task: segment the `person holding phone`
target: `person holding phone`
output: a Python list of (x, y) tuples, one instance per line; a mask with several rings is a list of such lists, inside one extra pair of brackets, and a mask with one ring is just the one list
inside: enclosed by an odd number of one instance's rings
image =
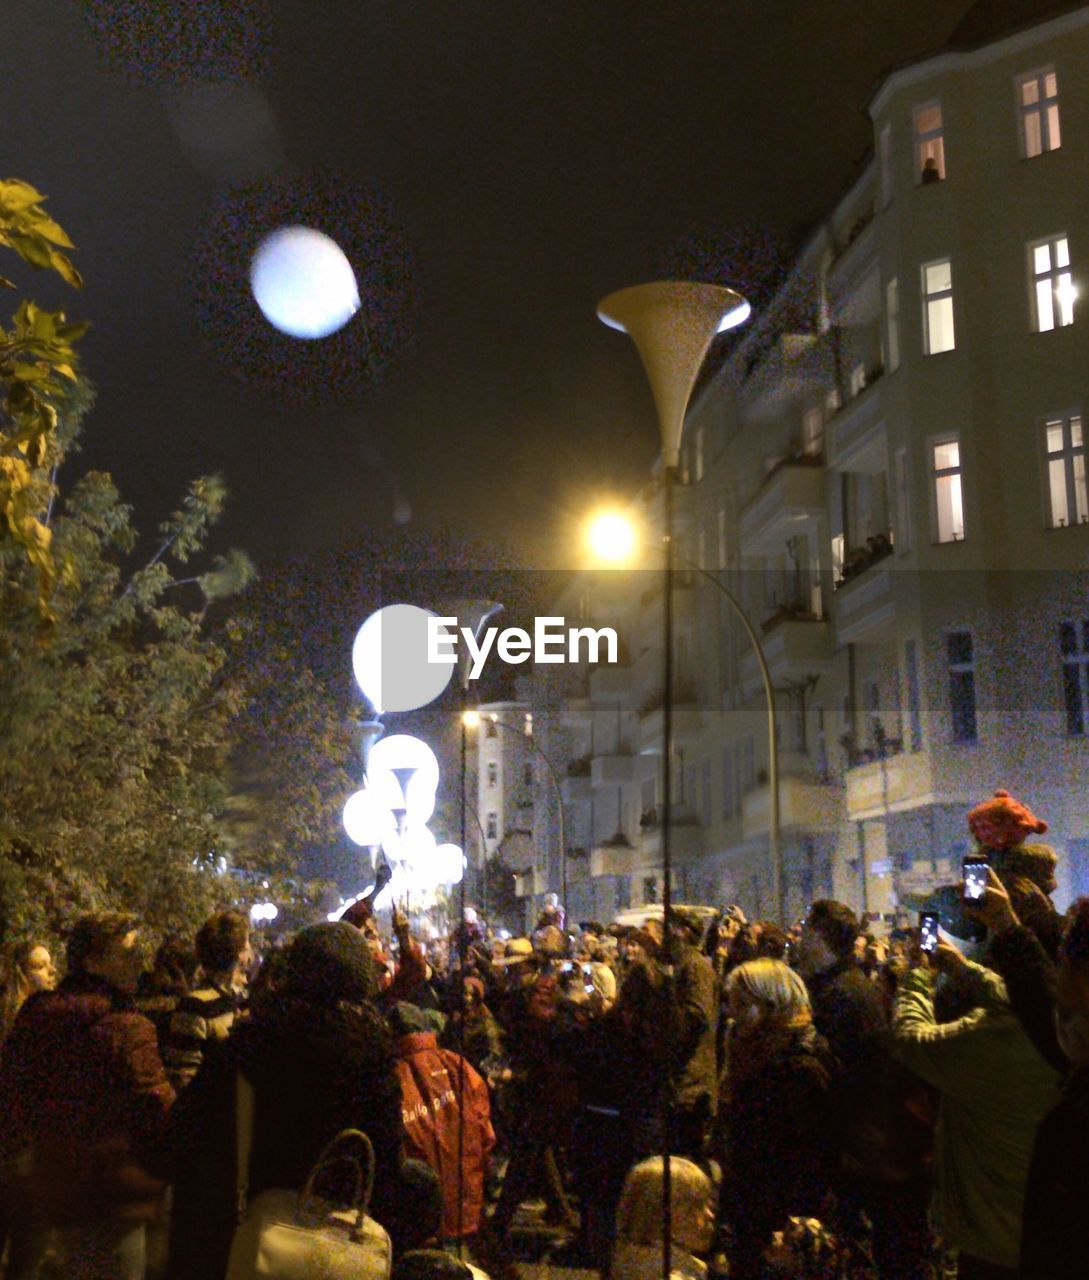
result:
[[(894, 1010), (893, 1053), (907, 1067), (940, 1092), (935, 1138), (933, 1211), (947, 1242), (960, 1250), (959, 1280), (983, 1280), (1016, 1275), (1021, 1239), (1022, 1209), (1036, 1127), (1059, 1098), (1059, 1075), (1041, 1056), (1011, 1007), (1005, 983), (998, 973), (965, 959), (949, 941), (939, 936), (934, 951), (928, 955), (917, 945), (913, 950), (911, 968), (900, 978)], [(955, 978), (969, 990), (975, 1006), (953, 1022), (938, 1023), (934, 1009), (934, 984), (938, 972)]]

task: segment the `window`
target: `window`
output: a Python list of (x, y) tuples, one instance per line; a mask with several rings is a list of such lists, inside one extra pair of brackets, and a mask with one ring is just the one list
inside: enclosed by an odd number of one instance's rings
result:
[(825, 416), (829, 418), (837, 412), (840, 407), (842, 402), (840, 392), (838, 387), (833, 387), (826, 393), (825, 400)]
[(1043, 332), (1073, 324), (1075, 292), (1070, 267), (1068, 239), (1064, 234), (1029, 246), (1029, 265), (1033, 310), (1033, 325), (1036, 332)]
[(886, 312), (887, 342), (886, 361), (889, 372), (895, 371), (900, 365), (900, 332), (898, 278), (893, 278), (886, 285)]
[(959, 743), (971, 743), (977, 740), (974, 646), (971, 632), (966, 630), (946, 633), (946, 643), (952, 734), (953, 741)]
[(487, 840), (494, 840), (498, 838), (498, 814), (494, 811), (487, 812), (485, 826)]
[(1022, 154), (1025, 158), (1032, 158), (1056, 149), (1061, 145), (1057, 79), (1054, 69), (1049, 68), (1022, 76), (1017, 83), (1017, 94)]
[(534, 784), (534, 765), (530, 762), (526, 762), (523, 767), (523, 785), (528, 788), (532, 788)]
[(922, 276), (924, 303), (924, 350), (926, 354), (938, 354), (955, 348), (952, 277), (950, 259), (944, 259), (923, 265)]
[(865, 389), (867, 381), (866, 370), (865, 364), (859, 363), (852, 368), (849, 378), (849, 384), (850, 394), (852, 398), (856, 397)]
[(489, 739), (495, 739), (498, 735), (498, 729), (497, 725), (494, 721), (488, 720), (486, 723), (486, 737)]
[(892, 151), (891, 124), (887, 122), (882, 128), (879, 135), (880, 195), (880, 203), (882, 208), (888, 205), (893, 197)]
[(921, 697), (917, 647), (915, 639), (910, 638), (905, 641), (904, 652), (908, 707), (908, 726), (909, 730), (908, 747), (911, 752), (921, 751), (923, 747), (923, 739), (921, 709)]
[(830, 773), (828, 751), (826, 718), (823, 704), (814, 704), (812, 708), (815, 720), (815, 749), (817, 772), (820, 780), (828, 780)]
[(1087, 496), (1086, 459), (1081, 414), (1047, 419), (1044, 424), (1048, 492), (1049, 528), (1059, 528), (1077, 524), (1089, 523), (1089, 496)]
[(831, 551), (833, 577), (836, 581), (842, 577), (845, 559), (845, 535), (837, 534), (831, 538)]
[(487, 786), (494, 789), (498, 784), (498, 763), (493, 761), (487, 764)]
[(894, 462), (894, 477), (896, 510), (895, 547), (898, 554), (902, 555), (911, 550), (910, 492), (907, 453), (905, 447), (896, 451)]
[(820, 407), (810, 409), (804, 413), (802, 423), (802, 447), (805, 455), (811, 457), (817, 457), (821, 454), (823, 447), (823, 414)]
[(933, 102), (916, 108), (914, 116), (915, 138), (915, 151), (917, 166), (918, 183), (924, 185), (946, 179), (946, 174), (944, 154), (942, 109), (940, 102)]
[(1073, 736), (1085, 736), (1089, 722), (1089, 621), (1084, 620), (1080, 622), (1066, 621), (1060, 623), (1059, 633), (1066, 718), (1066, 732)]
[(932, 443), (932, 464), (937, 542), (944, 543), (959, 541), (964, 538), (964, 523), (959, 442), (956, 438)]

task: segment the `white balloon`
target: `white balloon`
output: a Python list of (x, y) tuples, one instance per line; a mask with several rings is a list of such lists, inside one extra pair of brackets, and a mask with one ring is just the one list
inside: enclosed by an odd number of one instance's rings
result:
[(445, 843), (437, 847), (436, 852), (440, 866), (440, 882), (451, 885), (459, 883), (463, 878), (466, 860), (460, 847), (451, 843)]
[(366, 846), (381, 844), (395, 828), (393, 815), (388, 806), (384, 805), (376, 792), (368, 788), (354, 793), (345, 804), (342, 819), (345, 830), (351, 840), (357, 845)]
[(379, 739), (371, 748), (368, 768), (392, 769), (415, 769), (414, 780), (418, 778), (425, 779), (431, 790), (437, 789), (439, 781), (439, 765), (434, 752), (426, 742), (410, 734), (395, 734)]
[(344, 326), (361, 306), (357, 283), (350, 262), (335, 241), (321, 232), (300, 225), (277, 230), (262, 240), (251, 261), (250, 282), (254, 298), (265, 317), (275, 328), (292, 337), (314, 339), (325, 337)]
[(397, 777), (387, 769), (377, 769), (372, 767), (368, 769), (366, 780), (366, 789), (374, 796), (377, 803), (385, 810), (404, 810), (406, 806), (404, 792)]
[[(430, 611), (410, 604), (396, 604), (376, 610), (361, 625), (353, 643), (352, 660), (355, 677), (362, 691), (378, 712), (397, 712), (413, 710), (432, 702), (446, 689), (454, 670), (453, 649), (448, 643), (443, 646), (451, 660), (430, 660), (429, 620), (436, 616)], [(439, 628), (440, 635), (447, 633), (445, 628)]]

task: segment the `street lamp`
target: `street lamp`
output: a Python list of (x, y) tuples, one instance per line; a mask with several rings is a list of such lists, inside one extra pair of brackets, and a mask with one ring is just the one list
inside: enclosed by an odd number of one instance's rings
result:
[[(697, 573), (714, 587), (728, 602), (746, 632), (760, 671), (766, 703), (768, 730), (769, 834), (769, 856), (771, 864), (773, 897), (780, 922), (785, 924), (785, 883), (781, 842), (781, 801), (779, 771), (779, 740), (772, 680), (762, 643), (737, 596), (714, 574), (685, 557), (680, 557), (684, 567)], [(607, 562), (623, 562), (633, 558), (639, 542), (638, 530), (634, 520), (620, 513), (608, 512), (591, 515), (587, 528), (587, 540), (596, 557)], [(621, 527), (625, 522), (627, 526), (626, 533)]]
[[(721, 286), (669, 281), (634, 286), (611, 294), (598, 305), (598, 317), (633, 338), (643, 364), (657, 408), (662, 445), (665, 549), (663, 628), (663, 819), (661, 825), (663, 894), (664, 962), (667, 1001), (671, 1000), (673, 981), (671, 827), (673, 747), (672, 689), (673, 677), (673, 507), (677, 468), (687, 406), (700, 367), (715, 335), (741, 323), (749, 316), (750, 306), (737, 292)], [(671, 1275), (672, 1203), (669, 1131), (673, 1099), (666, 1089), (663, 1142), (663, 1195), (662, 1216), (664, 1280)]]
[[(486, 718), (488, 722), (509, 732), (522, 734), (531, 748), (545, 765), (556, 795), (558, 814), (558, 829), (560, 853), (561, 901), (566, 931), (567, 923), (567, 856), (565, 814), (561, 779), (550, 758), (535, 740), (532, 730), (532, 721), (527, 718), (523, 729), (503, 721), (494, 713), (487, 713)], [(479, 712), (468, 708), (461, 717), (464, 729), (474, 730), (479, 727), (482, 718)], [(485, 845), (485, 858), (488, 853)]]

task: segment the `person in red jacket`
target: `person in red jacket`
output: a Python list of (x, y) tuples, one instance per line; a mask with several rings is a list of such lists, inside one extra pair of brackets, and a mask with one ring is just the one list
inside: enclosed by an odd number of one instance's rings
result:
[(439, 1177), (443, 1196), (442, 1236), (449, 1241), (473, 1237), (483, 1225), (486, 1175), (495, 1138), (491, 1122), (488, 1087), (477, 1071), (461, 1055), (438, 1046), (433, 1015), (405, 1002), (395, 1003), (389, 1016), (396, 1037), (396, 1071), (401, 1083), (405, 1155), (426, 1162)]
[(143, 1280), (145, 1269), (145, 1225), (154, 1215), (165, 1186), (145, 1170), (142, 1156), (158, 1138), (175, 1097), (160, 1059), (154, 1025), (132, 1004), (140, 969), (135, 917), (119, 913), (99, 913), (78, 920), (67, 947), (68, 974), (56, 991), (40, 991), (26, 1001), (4, 1046), (0, 1072), (0, 1157), (24, 1171), (32, 1217), (45, 1228), (39, 1245), (60, 1256), (62, 1273), (71, 1280)]

